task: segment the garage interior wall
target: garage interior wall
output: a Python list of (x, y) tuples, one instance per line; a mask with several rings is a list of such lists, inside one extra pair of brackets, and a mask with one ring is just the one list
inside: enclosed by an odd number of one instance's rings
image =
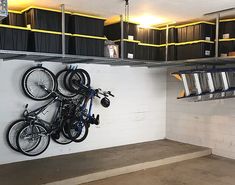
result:
[(196, 145), (208, 147), (212, 149), (213, 154), (235, 159), (235, 132), (234, 134), (235, 126), (235, 113), (234, 115), (235, 107), (235, 99), (218, 100), (203, 102), (193, 103), (195, 102), (189, 102), (186, 100), (177, 100), (176, 97), (183, 88), (183, 84), (170, 75), (171, 72), (176, 72), (178, 69), (170, 70), (170, 68), (167, 72), (167, 102), (166, 125), (167, 125), (166, 132), (166, 137), (173, 140)]
[[(0, 103), (1, 116), (0, 133), (0, 164), (10, 163), (14, 162), (72, 153), (129, 144), (156, 140), (165, 138), (166, 118), (166, 69), (160, 69), (137, 68), (125, 67), (113, 67), (102, 65), (79, 65), (79, 68), (85, 69), (90, 73), (92, 81), (92, 86), (96, 88), (101, 88), (104, 90), (111, 90), (116, 97), (111, 99), (111, 104), (110, 108), (106, 109), (101, 106), (97, 99), (94, 106), (94, 113), (100, 113), (101, 123), (99, 126), (91, 125), (88, 137), (83, 143), (75, 143), (65, 146), (57, 144), (52, 141), (45, 153), (37, 157), (29, 157), (19, 154), (8, 147), (5, 139), (7, 126), (13, 121), (20, 118), (26, 104), (28, 103), (31, 110), (36, 107), (42, 105), (42, 102), (38, 102), (31, 100), (24, 95), (21, 89), (21, 78), (25, 71), (31, 67), (36, 65), (34, 62), (14, 60), (12, 61), (0, 62), (0, 90), (1, 94)], [(43, 63), (43, 65), (55, 73), (65, 68), (65, 65), (52, 63)]]

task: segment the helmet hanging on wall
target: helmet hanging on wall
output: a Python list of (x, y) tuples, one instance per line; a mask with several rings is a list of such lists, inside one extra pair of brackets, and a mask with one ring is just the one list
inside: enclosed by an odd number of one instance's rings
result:
[(103, 107), (108, 108), (110, 105), (110, 100), (106, 97), (105, 97), (101, 99), (101, 104)]

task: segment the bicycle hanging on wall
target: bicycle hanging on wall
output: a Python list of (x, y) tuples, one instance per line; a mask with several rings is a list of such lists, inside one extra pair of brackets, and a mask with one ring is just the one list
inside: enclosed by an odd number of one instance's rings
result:
[[(62, 70), (55, 75), (48, 69), (41, 66), (37, 66), (27, 70), (23, 76), (22, 81), (22, 88), (25, 95), (33, 100), (38, 101), (48, 100), (48, 102), (32, 111), (28, 111), (28, 104), (26, 105), (22, 115), (22, 118), (13, 122), (8, 128), (7, 133), (7, 141), (10, 147), (14, 150), (22, 153), (28, 156), (35, 156), (41, 154), (48, 148), (51, 138), (58, 143), (64, 145), (74, 142), (81, 142), (85, 140), (88, 134), (90, 125), (93, 124), (98, 125), (100, 121), (99, 114), (95, 116), (92, 112), (93, 102), (94, 98), (101, 98), (100, 104), (104, 107), (109, 107), (110, 103), (109, 97), (114, 95), (109, 91), (103, 91), (99, 88), (94, 90), (91, 86), (91, 78), (87, 71), (83, 69), (78, 69), (70, 68)], [(41, 113), (42, 114), (53, 104), (57, 105), (52, 120), (49, 122), (40, 118)]]

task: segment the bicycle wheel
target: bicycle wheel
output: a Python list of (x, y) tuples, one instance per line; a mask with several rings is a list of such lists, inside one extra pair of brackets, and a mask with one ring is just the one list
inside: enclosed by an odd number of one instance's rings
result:
[(73, 71), (69, 77), (68, 84), (69, 82), (69, 87), (72, 92), (78, 92), (82, 90), (81, 86), (79, 85), (87, 86), (85, 87), (90, 87), (91, 80), (89, 75), (88, 72), (82, 69), (77, 69)]
[(66, 83), (65, 81), (67, 80), (64, 80), (68, 71), (71, 71), (69, 70), (65, 69), (61, 71), (56, 74), (57, 90), (59, 94), (67, 98), (72, 98), (76, 96), (77, 94), (78, 93), (73, 93), (67, 89), (65, 83)]
[[(28, 156), (35, 156), (39, 155), (45, 151), (48, 147), (50, 142), (50, 137), (49, 137), (47, 129), (43, 125), (39, 124), (35, 123), (37, 124), (30, 125), (26, 125), (18, 132), (17, 137), (17, 146), (21, 153)], [(28, 149), (33, 147), (32, 146), (35, 140), (38, 141), (40, 141), (38, 145), (37, 143), (37, 147), (32, 150), (30, 150)]]
[(85, 70), (83, 69), (79, 69), (78, 68), (79, 72), (83, 73), (83, 74), (85, 77), (85, 84), (88, 88), (89, 86), (90, 88), (91, 80), (89, 73)]
[(8, 127), (7, 132), (6, 139), (9, 146), (14, 150), (18, 152), (19, 152), (16, 142), (16, 137), (19, 131), (26, 123), (24, 119), (20, 119), (15, 121)]
[(63, 123), (62, 129), (62, 133), (64, 137), (71, 140), (68, 134), (68, 124), (70, 124), (71, 120), (71, 118), (68, 118), (64, 120)]
[(84, 120), (80, 121), (77, 119), (73, 119), (75, 120), (71, 120), (70, 123), (68, 123), (67, 127), (66, 132), (71, 140), (75, 142), (81, 142), (85, 140), (88, 134), (89, 128), (87, 124), (83, 121)]
[(51, 95), (54, 90), (56, 89), (56, 85), (55, 78), (53, 73), (47, 69), (43, 67), (33, 67), (26, 71), (22, 79), (22, 88), (26, 96), (34, 100), (35, 100), (39, 101), (48, 99)]
[(52, 134), (51, 137), (53, 140), (54, 141), (59, 144), (64, 145), (70, 144), (72, 141), (71, 139), (66, 138), (62, 132), (61, 130), (61, 132)]
[[(73, 70), (67, 70), (67, 71), (64, 76), (63, 83), (65, 87), (66, 90), (70, 92), (72, 92), (72, 91), (69, 85), (69, 80), (71, 73), (72, 75)], [(76, 94), (78, 93), (76, 92), (75, 92)]]
[[(70, 91), (78, 94), (79, 93), (78, 90), (71, 86), (74, 84), (77, 85), (74, 87), (81, 85), (79, 84), (85, 85), (85, 76), (81, 73), (76, 76), (72, 78), (71, 77), (74, 71), (75, 70), (71, 70), (70, 72), (66, 74), (64, 79), (66, 86), (65, 84), (66, 89), (68, 89)], [(73, 83), (70, 81), (73, 80)]]

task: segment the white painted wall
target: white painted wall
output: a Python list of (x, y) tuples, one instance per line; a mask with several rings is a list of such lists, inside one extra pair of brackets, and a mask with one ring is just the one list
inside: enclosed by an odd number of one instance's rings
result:
[[(0, 164), (33, 159), (78, 152), (116, 146), (161, 139), (165, 138), (166, 89), (166, 71), (162, 69), (132, 68), (128, 67), (113, 67), (101, 65), (82, 65), (79, 67), (86, 69), (90, 74), (92, 78), (92, 83), (94, 87), (100, 87), (107, 90), (111, 90), (116, 96), (112, 101), (110, 108), (106, 109), (96, 103), (95, 113), (100, 113), (101, 117), (101, 124), (98, 126), (91, 126), (88, 138), (82, 143), (73, 143), (67, 146), (58, 145), (52, 141), (45, 153), (37, 157), (27, 157), (10, 149), (7, 145), (5, 137), (7, 126), (14, 120), (19, 119), (26, 103), (29, 103), (29, 107), (35, 107), (42, 104), (41, 102), (35, 102), (24, 96), (20, 84), (23, 73), (30, 67), (36, 64), (28, 61), (16, 61), (0, 62), (0, 138)], [(61, 64), (49, 63), (43, 65), (55, 72), (66, 67)]]
[(235, 159), (235, 99), (220, 100), (204, 102), (197, 103), (191, 102), (191, 103), (184, 100), (177, 100), (176, 98), (183, 87), (181, 83), (174, 78), (170, 76), (170, 72), (174, 72), (172, 71), (168, 70), (167, 81), (167, 102), (166, 125), (167, 125), (166, 132), (166, 138), (178, 141), (207, 147), (212, 148), (214, 154)]

